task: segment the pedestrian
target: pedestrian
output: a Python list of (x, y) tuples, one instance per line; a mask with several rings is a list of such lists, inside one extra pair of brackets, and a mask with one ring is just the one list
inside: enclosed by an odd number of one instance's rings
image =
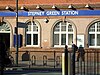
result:
[(72, 55), (75, 54), (78, 49), (77, 45), (73, 44), (72, 45)]
[(80, 45), (78, 51), (78, 53), (77, 60), (78, 62), (80, 57), (82, 61), (84, 61), (84, 57), (85, 53), (84, 48), (83, 49), (82, 45)]
[(73, 44), (72, 47), (72, 75), (75, 75), (75, 57), (76, 59), (75, 55), (76, 57), (76, 52), (78, 48), (77, 45)]

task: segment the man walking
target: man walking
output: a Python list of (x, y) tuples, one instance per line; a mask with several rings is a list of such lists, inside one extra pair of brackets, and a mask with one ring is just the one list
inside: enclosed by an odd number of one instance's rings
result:
[(83, 45), (80, 45), (78, 51), (78, 53), (77, 60), (78, 62), (80, 57), (83, 62), (84, 60), (84, 56), (85, 52), (83, 47), (81, 46)]

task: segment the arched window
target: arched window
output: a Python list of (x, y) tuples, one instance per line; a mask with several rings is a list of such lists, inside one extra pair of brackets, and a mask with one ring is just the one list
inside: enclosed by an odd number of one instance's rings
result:
[(38, 23), (34, 21), (31, 22), (30, 20), (27, 24), (28, 26), (26, 32), (26, 45), (29, 46), (33, 46), (37, 47), (35, 46), (39, 47), (40, 43), (39, 45), (40, 41), (40, 38), (39, 40), (40, 36), (40, 28)]
[(10, 31), (10, 27), (7, 23), (3, 21), (4, 22), (0, 22), (0, 31)]
[(74, 33), (73, 28), (73, 27), (72, 23), (68, 22), (65, 22), (61, 21), (57, 23), (56, 24), (54, 27), (54, 31), (53, 32), (54, 36), (53, 39), (53, 43), (54, 47), (64, 47), (66, 45), (71, 46), (72, 44), (73, 39), (74, 35), (73, 31)]
[(89, 31), (89, 46), (92, 47), (100, 47), (100, 21), (94, 23), (90, 26)]

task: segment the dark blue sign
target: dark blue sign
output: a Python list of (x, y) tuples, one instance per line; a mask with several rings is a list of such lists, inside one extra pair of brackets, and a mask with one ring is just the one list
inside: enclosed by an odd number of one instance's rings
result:
[[(48, 11), (41, 11), (37, 10), (39, 11), (33, 10), (35, 11), (30, 11), (28, 12), (24, 11), (20, 11), (18, 12), (18, 16), (100, 16), (100, 10), (64, 10), (58, 11), (54, 10)], [(16, 16), (16, 12), (0, 12), (0, 16)]]

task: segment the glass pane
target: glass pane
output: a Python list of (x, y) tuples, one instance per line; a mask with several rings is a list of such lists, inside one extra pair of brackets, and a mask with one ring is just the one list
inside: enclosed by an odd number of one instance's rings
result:
[(27, 26), (27, 31), (31, 31), (31, 22), (28, 22), (27, 24), (28, 28)]
[(90, 40), (89, 44), (90, 46), (94, 46), (95, 44), (95, 34), (90, 34), (89, 40)]
[(27, 30), (27, 31), (31, 31), (31, 25), (28, 25)]
[(38, 27), (36, 23), (36, 22), (33, 21), (32, 26), (33, 24), (33, 31), (38, 31)]
[(31, 45), (31, 34), (27, 34), (27, 45)]
[(100, 22), (98, 22), (97, 25), (97, 32), (100, 32)]
[(33, 45), (38, 45), (38, 34), (33, 34)]
[(68, 32), (73, 32), (73, 29), (71, 24), (69, 24), (68, 27)]
[(66, 31), (66, 25), (62, 23), (61, 27), (61, 31)]
[(38, 31), (38, 26), (34, 25), (33, 26), (33, 31)]
[(100, 46), (100, 34), (97, 34), (97, 46)]
[(90, 27), (89, 32), (95, 32), (95, 24), (92, 24), (94, 25), (90, 25), (92, 26)]
[(61, 34), (61, 45), (66, 45), (66, 34)]
[(10, 31), (10, 29), (9, 25), (5, 22), (1, 22), (0, 25), (0, 31)]
[(72, 45), (73, 38), (73, 34), (68, 34), (68, 45)]
[(56, 26), (55, 24), (54, 31), (60, 31), (60, 27), (59, 22)]
[(59, 45), (59, 34), (54, 34), (54, 45)]

